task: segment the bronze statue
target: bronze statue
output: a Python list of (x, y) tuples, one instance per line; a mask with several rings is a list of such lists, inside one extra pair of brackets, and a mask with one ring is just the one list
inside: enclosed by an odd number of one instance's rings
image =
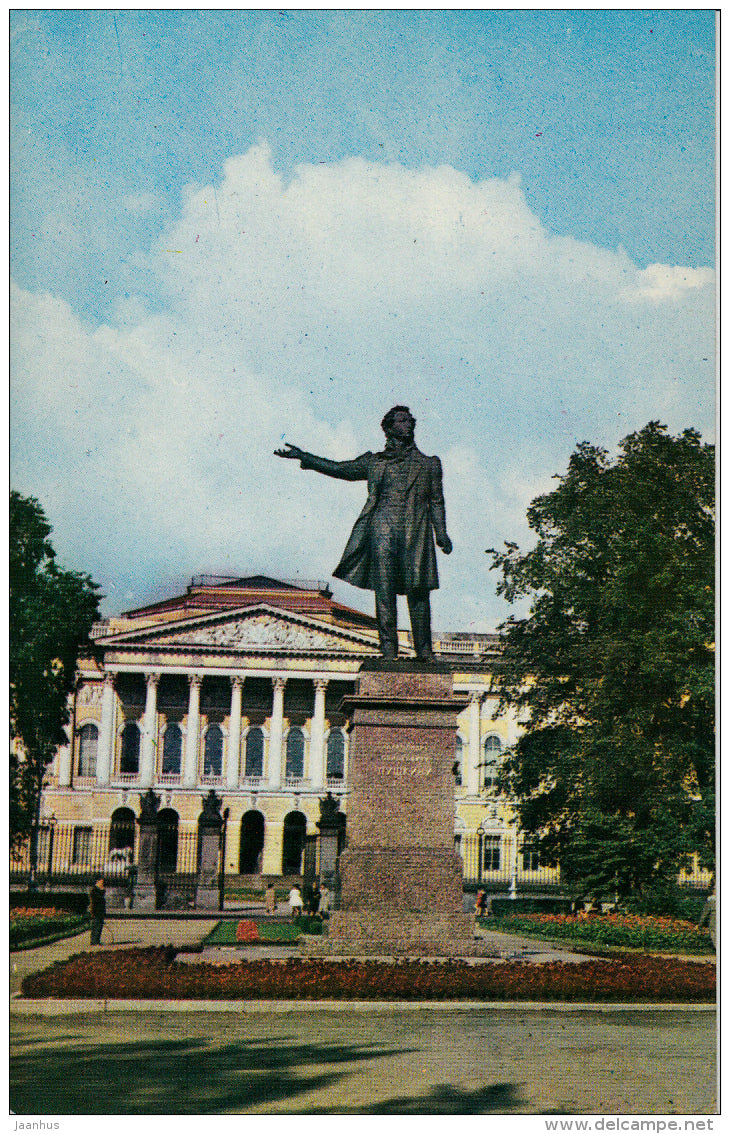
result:
[(355, 586), (374, 591), (381, 652), (387, 659), (398, 655), (397, 621), (397, 594), (407, 595), (415, 651), (418, 659), (428, 661), (433, 658), (431, 634), (429, 592), (439, 586), (434, 541), (446, 555), (452, 552), (452, 544), (446, 531), (441, 462), (437, 456), (426, 456), (417, 449), (414, 440), (415, 420), (406, 406), (393, 406), (380, 423), (386, 436), (385, 450), (378, 453), (367, 452), (353, 460), (339, 462), (316, 456), (289, 444), (274, 452), (280, 457), (298, 459), (301, 467), (346, 480), (368, 480), (368, 499), (354, 527), (340, 562), (333, 575)]

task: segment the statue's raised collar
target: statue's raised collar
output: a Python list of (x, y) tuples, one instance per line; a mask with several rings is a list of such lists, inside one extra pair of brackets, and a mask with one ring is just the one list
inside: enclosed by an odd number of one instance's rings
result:
[(385, 449), (381, 455), (386, 459), (400, 461), (405, 459), (418, 451), (414, 439), (401, 446), (389, 438), (386, 442)]

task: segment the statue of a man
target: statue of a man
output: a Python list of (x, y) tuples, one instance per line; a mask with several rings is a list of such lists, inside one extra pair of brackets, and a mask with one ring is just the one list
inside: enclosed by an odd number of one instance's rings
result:
[(353, 460), (340, 462), (316, 456), (289, 444), (275, 452), (278, 457), (299, 459), (301, 467), (346, 480), (368, 480), (368, 499), (354, 527), (340, 562), (333, 575), (355, 586), (374, 591), (381, 652), (387, 659), (398, 655), (397, 619), (397, 594), (407, 595), (415, 651), (418, 660), (432, 660), (429, 592), (439, 586), (434, 540), (445, 554), (451, 554), (452, 544), (446, 530), (441, 463), (438, 457), (423, 455), (414, 443), (415, 420), (407, 406), (393, 406), (380, 423), (386, 436), (385, 450), (378, 453), (367, 452)]

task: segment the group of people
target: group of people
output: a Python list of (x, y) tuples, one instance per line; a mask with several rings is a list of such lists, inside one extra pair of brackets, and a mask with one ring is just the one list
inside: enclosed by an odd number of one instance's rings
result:
[(320, 886), (316, 879), (311, 886), (307, 886), (303, 895), (300, 887), (296, 884), (292, 886), (288, 899), (291, 913), (292, 921), (296, 921), (306, 913), (310, 916), (323, 918), (329, 914), (330, 893), (326, 886)]

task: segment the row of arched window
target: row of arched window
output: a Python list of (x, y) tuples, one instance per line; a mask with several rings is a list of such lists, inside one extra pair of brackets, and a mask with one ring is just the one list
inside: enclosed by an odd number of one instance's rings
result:
[[(265, 834), (265, 820), (261, 811), (251, 810), (242, 815), (240, 826), (238, 869), (241, 874), (256, 874), (261, 872)], [(306, 818), (301, 812), (293, 811), (284, 817), (283, 831), (281, 873), (285, 875), (300, 874), (302, 867), (302, 858), (306, 836)], [(158, 812), (157, 869), (165, 872), (174, 873), (177, 868), (179, 815), (174, 809), (166, 808)], [(109, 853), (135, 849), (135, 814), (129, 807), (120, 807), (112, 813), (109, 837)]]
[[(220, 777), (223, 773), (224, 734), (219, 724), (211, 724), (206, 728), (203, 740), (203, 775), (207, 777)], [(98, 726), (88, 722), (79, 731), (77, 774), (83, 778), (95, 778), (98, 746)], [(180, 776), (182, 762), (183, 740), (181, 727), (175, 723), (167, 723), (162, 740), (162, 775)], [(139, 773), (140, 745), (141, 735), (139, 727), (135, 722), (128, 722), (121, 732), (119, 772), (125, 775), (134, 775)], [(300, 728), (291, 728), (286, 736), (286, 763), (285, 774), (288, 779), (301, 779), (304, 774), (305, 736)], [(245, 778), (259, 778), (263, 776), (264, 735), (262, 728), (253, 727), (246, 734), (244, 774)], [(341, 729), (332, 729), (327, 740), (327, 779), (344, 779), (345, 740)]]

